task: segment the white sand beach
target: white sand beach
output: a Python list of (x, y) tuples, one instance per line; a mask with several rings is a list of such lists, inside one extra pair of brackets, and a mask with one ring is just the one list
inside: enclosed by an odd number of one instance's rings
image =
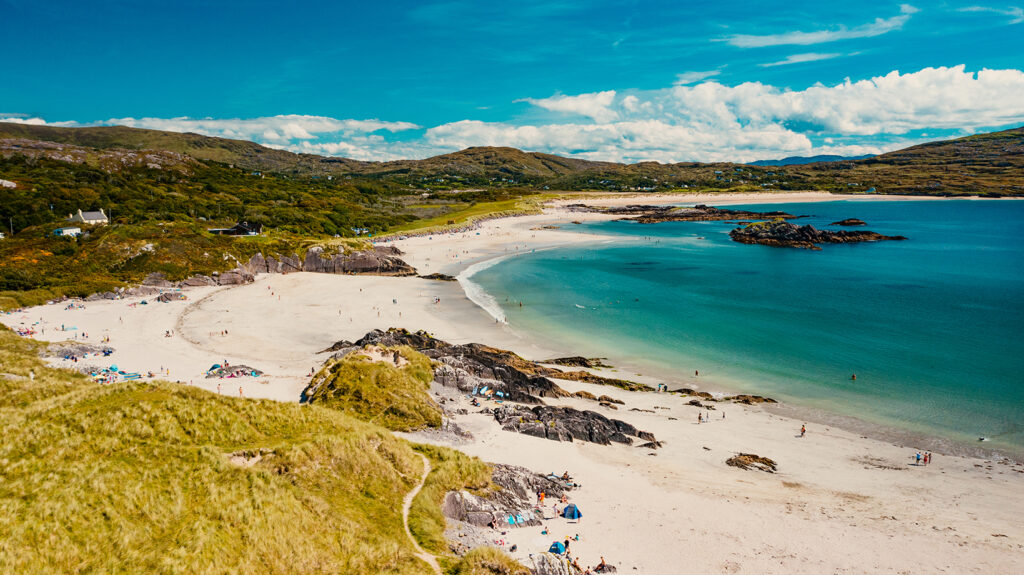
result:
[[(706, 424), (697, 424), (697, 409), (678, 396), (559, 381), (565, 389), (610, 395), (624, 402), (615, 411), (583, 399), (570, 398), (552, 402), (597, 411), (653, 433), (666, 445), (658, 451), (626, 446), (555, 442), (500, 430), (492, 418), (471, 407), (455, 420), (475, 437), (454, 447), (488, 461), (521, 465), (539, 472), (570, 472), (584, 487), (572, 495), (585, 517), (578, 523), (552, 519), (548, 537), (537, 528), (514, 529), (499, 538), (518, 545), (517, 557), (544, 552), (553, 540), (580, 535), (571, 547), (583, 566), (596, 565), (602, 555), (623, 573), (1018, 573), (1024, 569), (1024, 467), (1005, 460), (936, 456), (929, 466), (910, 465), (914, 450), (811, 423), (806, 437), (799, 437), (800, 423), (756, 406), (718, 404)], [(140, 299), (92, 302), (71, 310), (58, 303), (0, 316), (8, 327), (36, 325), (41, 341), (61, 341), (88, 333), (87, 343), (99, 344), (105, 336), (116, 351), (108, 358), (87, 358), (82, 362), (143, 373), (165, 371), (162, 378), (229, 394), (297, 402), (310, 374), (325, 358), (317, 352), (342, 339), (356, 340), (370, 330), (394, 327), (425, 331), (453, 343), (478, 342), (511, 350), (533, 360), (572, 353), (513, 330), (470, 301), (458, 283), (408, 278), (299, 273), (258, 276), (254, 284), (228, 288), (192, 288), (184, 301), (139, 303)], [(563, 207), (563, 201), (538, 215), (488, 221), (472, 231), (394, 241), (421, 274), (436, 272), (456, 275), (472, 264), (498, 257), (569, 243), (606, 241), (601, 237), (542, 227), (610, 217), (598, 214), (567, 212)], [(730, 196), (645, 196), (643, 203), (710, 203), (829, 201), (845, 198), (818, 192)], [(724, 461), (738, 452), (759, 454), (779, 463), (776, 474), (727, 467)], [(259, 378), (206, 379), (207, 368), (226, 361), (266, 372)], [(638, 198), (590, 198), (586, 202), (605, 205), (639, 203)], [(55, 364), (76, 367), (64, 359)]]

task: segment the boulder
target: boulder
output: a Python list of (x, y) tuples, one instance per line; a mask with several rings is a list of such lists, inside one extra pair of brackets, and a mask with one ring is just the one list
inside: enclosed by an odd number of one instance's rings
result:
[(772, 460), (768, 458), (759, 456), (755, 454), (744, 453), (740, 453), (726, 460), (727, 465), (746, 470), (754, 469), (772, 473), (776, 471), (777, 467), (776, 463)]
[(236, 269), (231, 271), (225, 272), (219, 275), (217, 280), (219, 285), (240, 285), (253, 282), (255, 277), (251, 274), (240, 269)]
[(173, 284), (167, 280), (165, 274), (158, 272), (154, 272), (149, 274), (148, 274), (141, 284), (144, 286), (163, 288), (169, 288), (173, 287)]
[(217, 282), (211, 277), (203, 275), (197, 275), (187, 278), (179, 283), (179, 287), (190, 287), (213, 286), (217, 285)]
[(653, 434), (637, 430), (634, 426), (619, 420), (610, 419), (596, 412), (590, 411), (582, 411), (567, 407), (537, 406), (530, 408), (523, 406), (505, 404), (494, 409), (492, 414), (505, 431), (511, 431), (556, 441), (584, 441), (607, 445), (613, 443), (632, 444), (634, 437), (650, 441), (655, 441)]

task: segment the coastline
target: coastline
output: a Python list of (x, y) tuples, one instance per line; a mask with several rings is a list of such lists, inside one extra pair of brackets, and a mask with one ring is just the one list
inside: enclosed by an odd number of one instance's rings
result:
[[(557, 380), (565, 390), (608, 395), (625, 403), (614, 409), (577, 397), (550, 400), (550, 404), (597, 411), (651, 432), (666, 445), (655, 451), (628, 446), (557, 442), (501, 430), (492, 417), (456, 394), (451, 405), (453, 420), (475, 438), (455, 444), (428, 434), (401, 434), (415, 441), (443, 443), (490, 462), (520, 465), (539, 472), (570, 470), (586, 487), (572, 496), (588, 516), (584, 523), (553, 522), (553, 537), (581, 535), (573, 547), (587, 565), (604, 555), (623, 572), (676, 573), (680, 564), (699, 565), (697, 571), (806, 573), (837, 572), (1012, 571), (1024, 562), (1024, 527), (1018, 522), (1024, 506), (1018, 495), (1024, 487), (1024, 467), (991, 457), (939, 456), (933, 466), (914, 466), (908, 458), (924, 445), (905, 446), (835, 424), (809, 421), (807, 437), (797, 437), (802, 420), (783, 409), (715, 403), (710, 424), (696, 424), (697, 409), (676, 395)], [(225, 393), (295, 402), (312, 369), (325, 358), (317, 352), (342, 339), (354, 340), (375, 328), (423, 329), (453, 344), (475, 342), (511, 350), (533, 361), (580, 352), (496, 321), (455, 283), (413, 278), (295, 273), (259, 276), (254, 284), (228, 288), (195, 288), (187, 292), (188, 301), (137, 305), (142, 298), (88, 303), (84, 309), (66, 310), (55, 304), (0, 317), (7, 325), (40, 321), (48, 330), (38, 339), (63, 340), (73, 332), (51, 331), (63, 323), (88, 333), (91, 344), (108, 335), (116, 352), (109, 360), (129, 370), (168, 368), (166, 379)], [(569, 212), (556, 205), (543, 214), (486, 221), (471, 230), (394, 241), (421, 275), (436, 272), (457, 276), (475, 264), (557, 246), (609, 241), (608, 237), (543, 226), (617, 217)], [(266, 371), (266, 377), (231, 380), (204, 379), (205, 369), (224, 360)], [(517, 544), (519, 560), (545, 550), (552, 540), (526, 528), (509, 531), (508, 542)], [(775, 474), (729, 468), (724, 460), (740, 452), (770, 457), (780, 465)], [(742, 197), (649, 199), (655, 203), (768, 203), (768, 197)], [(652, 374), (631, 376), (644, 368), (612, 359), (619, 372), (599, 372), (652, 385), (665, 380)], [(805, 195), (769, 194), (776, 203), (807, 201)], [(701, 382), (706, 391), (728, 391), (724, 385)], [(844, 198), (821, 193), (819, 202)], [(76, 367), (58, 358), (56, 366)]]
[[(445, 266), (428, 271), (440, 271), (457, 276), (469, 300), (484, 309), (490, 317), (504, 319), (504, 312), (494, 297), (470, 279), (474, 273), (517, 255), (572, 245), (640, 241), (631, 237), (599, 235), (537, 228), (560, 225), (564, 227), (572, 221), (608, 221), (622, 216), (563, 211), (564, 206), (579, 202), (575, 200), (558, 200), (541, 215), (522, 216), (484, 222), (475, 231), (450, 234), (452, 238), (467, 238), (466, 233), (478, 233), (487, 238), (499, 237), (515, 241), (517, 249), (511, 253), (490, 248), (486, 240), (475, 245), (464, 260), (448, 262)], [(790, 419), (823, 424), (896, 445), (931, 450), (938, 453), (981, 459), (1004, 458), (1024, 464), (1024, 449), (992, 447), (967, 438), (958, 439), (928, 430), (901, 427), (888, 420), (874, 420), (803, 401), (798, 397), (782, 396), (780, 406), (768, 408)], [(711, 205), (758, 204), (845, 201), (934, 201), (951, 199), (919, 196), (890, 196), (840, 195), (822, 192), (752, 193), (720, 195), (688, 194), (684, 203), (678, 194), (650, 196), (601, 196), (586, 200), (587, 205), (620, 206), (635, 204), (704, 203)], [(668, 383), (671, 389), (689, 388), (721, 395), (765, 392), (747, 381), (730, 379), (720, 376), (680, 377), (667, 365), (659, 366), (616, 353), (614, 349), (605, 348), (590, 355), (605, 355), (617, 369), (604, 375), (649, 383)], [(529, 331), (521, 326), (506, 324), (506, 328), (520, 340), (546, 351), (546, 357), (588, 355), (588, 351), (546, 335), (542, 330)], [(403, 240), (394, 243), (411, 255), (424, 247), (418, 242)], [(435, 246), (450, 240), (444, 233), (425, 240)], [(417, 262), (417, 268), (435, 263), (426, 258)], [(973, 198), (984, 201), (992, 198)]]

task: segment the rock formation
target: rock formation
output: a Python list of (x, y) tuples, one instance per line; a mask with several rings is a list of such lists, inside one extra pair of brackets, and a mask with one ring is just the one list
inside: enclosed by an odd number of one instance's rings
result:
[[(497, 464), (493, 464), (492, 480), (500, 489), (492, 490), (483, 495), (476, 495), (467, 491), (453, 491), (447, 493), (441, 505), (441, 510), (447, 518), (466, 523), (479, 527), (497, 526), (502, 529), (513, 527), (536, 526), (542, 525), (541, 517), (527, 512), (533, 508), (536, 494), (542, 491), (555, 502), (564, 494), (572, 489), (560, 483), (522, 467)], [(507, 518), (523, 514), (523, 520), (510, 524)]]
[(265, 256), (259, 252), (238, 267), (251, 274), (262, 273), (285, 273), (301, 271), (317, 273), (382, 275), (391, 276), (407, 276), (416, 275), (416, 271), (399, 257), (403, 253), (394, 246), (375, 246), (371, 249), (345, 253), (327, 254), (323, 247), (315, 246), (308, 249), (303, 256), (274, 254), (274, 256)]
[(527, 360), (512, 352), (475, 343), (463, 345), (455, 345), (434, 338), (425, 332), (411, 333), (405, 330), (393, 328), (387, 331), (375, 330), (355, 342), (341, 341), (320, 353), (332, 352), (336, 358), (367, 345), (397, 346), (406, 345), (437, 361), (434, 373), (436, 383), (468, 392), (486, 387), (503, 393), (505, 398), (522, 403), (538, 404), (543, 397), (563, 397), (569, 395), (551, 379), (567, 379), (634, 389), (650, 389), (642, 384), (598, 376), (585, 371), (563, 371)]
[(611, 419), (592, 411), (582, 411), (567, 407), (541, 406), (528, 407), (513, 405), (503, 405), (493, 410), (494, 417), (502, 426), (503, 430), (516, 432), (557, 441), (572, 441), (577, 440), (609, 445), (613, 442), (631, 445), (634, 437), (650, 442), (656, 441), (653, 434), (639, 430), (630, 424), (619, 420)]
[(815, 244), (826, 243), (850, 243), (908, 239), (903, 236), (887, 236), (869, 231), (831, 231), (819, 230), (810, 225), (800, 226), (781, 220), (754, 223), (732, 230), (729, 235), (733, 241), (748, 244), (757, 244), (778, 247), (795, 247), (816, 250), (821, 249)]
[(846, 219), (830, 223), (829, 226), (866, 226), (867, 224), (862, 220), (855, 218)]

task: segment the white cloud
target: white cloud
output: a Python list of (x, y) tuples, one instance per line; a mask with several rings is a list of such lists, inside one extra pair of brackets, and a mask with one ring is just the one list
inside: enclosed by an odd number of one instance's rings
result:
[(811, 62), (835, 58), (844, 55), (839, 53), (804, 53), (791, 55), (780, 61), (760, 64), (761, 67), (772, 67), (800, 63)]
[(1024, 22), (1024, 9), (1017, 7), (1000, 8), (979, 6), (971, 6), (957, 10), (961, 12), (985, 12), (998, 14), (1010, 17), (1008, 24), (1018, 24)]
[[(907, 75), (894, 71), (884, 76), (827, 86), (819, 84), (797, 92), (755, 82), (726, 86), (716, 82), (631, 93), (608, 105), (614, 119), (606, 122), (518, 125), (467, 120), (430, 128), (423, 137), (427, 149), (449, 151), (470, 146), (508, 146), (602, 160), (623, 161), (656, 160), (666, 162), (697, 160), (701, 161), (750, 160), (791, 155), (880, 153), (906, 142), (898, 137), (925, 128), (968, 132), (1024, 121), (1024, 72), (1017, 70), (983, 70), (974, 74), (959, 66), (948, 68), (927, 68)], [(842, 144), (814, 145), (812, 138), (846, 136)]]
[[(106, 122), (177, 131), (189, 131), (254, 140), (274, 148), (367, 160), (421, 158), (474, 146), (506, 146), (596, 160), (619, 161), (747, 161), (797, 155), (878, 153), (916, 143), (927, 132), (970, 134), (978, 130), (1024, 124), (1024, 71), (1013, 69), (970, 72), (962, 66), (929, 68), (910, 73), (893, 72), (868, 79), (790, 90), (754, 81), (728, 86), (715, 81), (650, 90), (610, 91), (528, 100), (540, 109), (573, 115), (565, 118), (551, 117), (533, 123), (487, 122), (470, 119), (434, 126), (421, 133), (396, 134), (416, 127), (413, 123), (370, 120), (342, 120), (313, 116), (279, 116), (243, 120), (131, 118)], [(20, 117), (21, 122), (43, 123), (43, 119)]]
[(77, 122), (69, 121), (47, 122), (44, 118), (30, 116), (23, 114), (0, 114), (0, 122), (29, 125), (44, 125), (64, 127), (75, 126), (79, 125)]
[(887, 18), (876, 18), (874, 22), (850, 28), (842, 26), (829, 30), (821, 30), (809, 32), (796, 31), (770, 35), (733, 35), (722, 39), (730, 44), (742, 48), (751, 48), (790, 45), (810, 45), (845, 40), (878, 36), (901, 28), (918, 9), (912, 6), (904, 4), (900, 8), (900, 15)]
[(275, 116), (244, 119), (202, 119), (183, 117), (166, 119), (162, 118), (116, 118), (99, 123), (103, 125), (114, 125), (179, 132), (191, 132), (205, 135), (237, 139), (255, 140), (267, 143), (286, 144), (294, 140), (313, 140), (324, 134), (350, 135), (381, 131), (396, 132), (415, 129), (420, 126), (407, 122), (390, 122), (378, 120), (342, 120), (321, 116), (295, 115), (279, 115)]
[(690, 71), (678, 74), (674, 85), (684, 85), (696, 83), (720, 74), (722, 70), (712, 70), (708, 71)]
[(561, 113), (585, 116), (599, 122), (614, 120), (618, 114), (610, 108), (616, 96), (614, 89), (597, 93), (583, 94), (575, 96), (567, 96), (561, 95), (543, 99), (528, 99), (522, 100), (547, 110)]

